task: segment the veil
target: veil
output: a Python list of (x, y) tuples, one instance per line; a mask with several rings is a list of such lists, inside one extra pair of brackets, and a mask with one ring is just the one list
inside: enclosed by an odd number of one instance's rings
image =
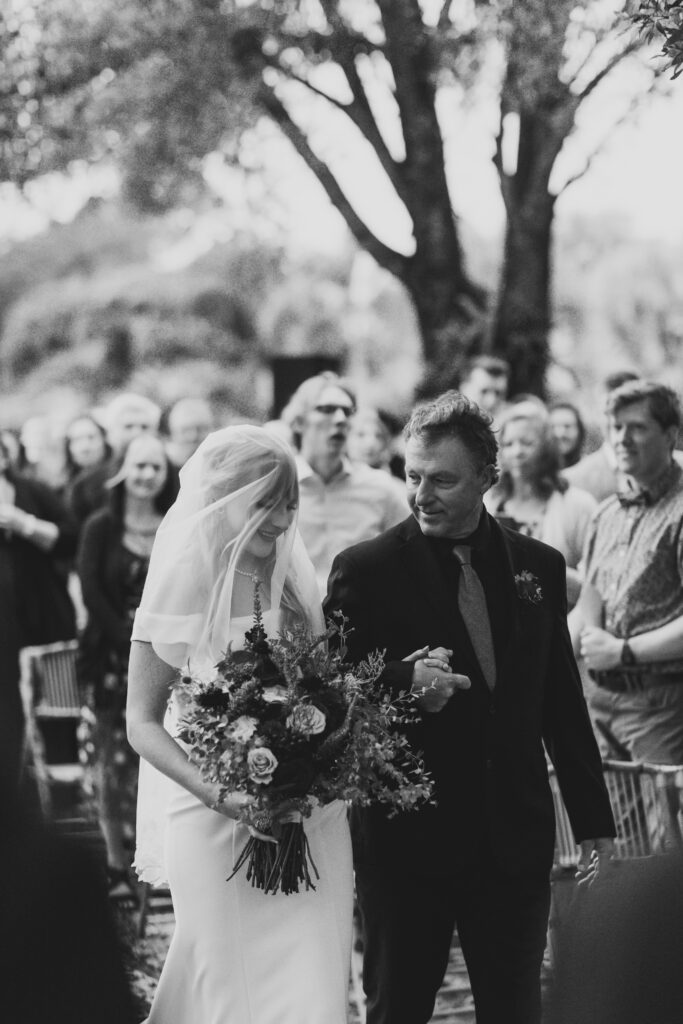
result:
[[(180, 471), (180, 491), (174, 504), (167, 512), (155, 538), (146, 581), (134, 624), (133, 639), (148, 641), (162, 661), (178, 669), (188, 666), (196, 674), (210, 673), (229, 645), (237, 574), (251, 573), (261, 580), (263, 603), (282, 628), (295, 621), (302, 622), (314, 632), (322, 632), (324, 623), (315, 572), (296, 527), (297, 473), (293, 452), (286, 442), (255, 425), (230, 426), (209, 435)], [(159, 885), (166, 879), (163, 864), (163, 831), (168, 801), (174, 784), (141, 758), (138, 797), (136, 868), (142, 879)], [(279, 527), (273, 525), (275, 510), (285, 507), (293, 511)], [(172, 699), (165, 721), (166, 728), (173, 733), (176, 710)], [(273, 544), (272, 535), (288, 522)]]

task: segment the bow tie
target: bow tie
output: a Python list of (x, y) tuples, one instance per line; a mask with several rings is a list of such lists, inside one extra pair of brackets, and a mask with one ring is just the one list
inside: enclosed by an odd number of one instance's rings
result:
[(618, 499), (622, 507), (649, 506), (652, 502), (650, 495), (646, 490), (634, 490), (632, 491), (622, 491), (617, 493)]

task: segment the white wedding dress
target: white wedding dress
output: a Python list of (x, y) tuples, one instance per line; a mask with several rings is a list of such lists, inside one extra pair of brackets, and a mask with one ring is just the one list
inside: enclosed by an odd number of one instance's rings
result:
[[(289, 895), (264, 893), (247, 882), (245, 868), (227, 882), (234, 863), (248, 838), (246, 827), (206, 807), (187, 791), (165, 779), (167, 796), (164, 847), (165, 868), (173, 899), (176, 926), (148, 1020), (150, 1024), (344, 1024), (347, 1020), (349, 970), (351, 950), (353, 886), (350, 840), (345, 806), (341, 801), (316, 809), (304, 823), (313, 859), (320, 874), (316, 889)], [(245, 631), (253, 624), (251, 618), (233, 620), (231, 631), (234, 649), (240, 646)], [(139, 865), (144, 880), (145, 864)], [(145, 640), (139, 631), (134, 638)]]

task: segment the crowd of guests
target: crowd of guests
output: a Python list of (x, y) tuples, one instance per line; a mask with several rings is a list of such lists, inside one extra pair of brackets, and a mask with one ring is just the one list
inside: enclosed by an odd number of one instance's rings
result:
[[(508, 396), (509, 367), (499, 359), (481, 356), (473, 361), (461, 383), (461, 391), (492, 417), (499, 445), (499, 479), (484, 499), (489, 512), (505, 525), (557, 548), (566, 559), (569, 623), (602, 753), (672, 764), (683, 763), (683, 535), (683, 475), (675, 448), (682, 421), (675, 392), (625, 371), (604, 380), (605, 415), (601, 445), (586, 453), (588, 432), (578, 405), (566, 399), (547, 405), (533, 395)], [(85, 699), (78, 740), (106, 848), (110, 888), (130, 887), (137, 766), (125, 737), (126, 670), (133, 615), (141, 594), (156, 530), (178, 492), (180, 469), (204, 438), (224, 421), (204, 398), (186, 397), (165, 411), (144, 395), (118, 393), (104, 408), (80, 412), (65, 428), (61, 464), (44, 459), (50, 432), (38, 416), (27, 421), (18, 435), (4, 431), (0, 440), (0, 743), (18, 780), (21, 769), (22, 717), (18, 685), (20, 647), (79, 637), (79, 678)], [(407, 517), (399, 420), (381, 409), (359, 406), (351, 383), (328, 371), (302, 382), (277, 420), (265, 426), (287, 439), (296, 451), (300, 494), (298, 525), (317, 574), (322, 598), (334, 556), (351, 545), (374, 537)]]

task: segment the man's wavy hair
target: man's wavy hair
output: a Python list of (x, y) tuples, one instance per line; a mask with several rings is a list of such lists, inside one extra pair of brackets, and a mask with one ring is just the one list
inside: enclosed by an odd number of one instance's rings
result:
[(348, 395), (355, 412), (356, 404), (356, 397), (355, 392), (346, 379), (331, 371), (324, 371), (319, 374), (308, 378), (299, 385), (280, 414), (282, 421), (291, 429), (293, 444), (296, 450), (301, 449), (302, 428), (306, 416), (315, 406), (324, 390), (330, 387), (337, 387)]
[(638, 379), (623, 384), (609, 394), (606, 403), (606, 412), (608, 416), (615, 414), (627, 406), (643, 401), (647, 402), (650, 414), (663, 430), (675, 427), (680, 430), (682, 419), (681, 405), (679, 397), (675, 391), (666, 385), (651, 381)]
[(415, 439), (428, 444), (437, 443), (443, 439), (456, 438), (467, 448), (478, 470), (482, 470), (487, 466), (494, 466), (493, 483), (497, 480), (498, 472), (496, 467), (498, 446), (492, 427), (493, 419), (475, 403), (457, 391), (451, 389), (436, 398), (419, 404), (413, 411), (403, 431), (405, 440)]

